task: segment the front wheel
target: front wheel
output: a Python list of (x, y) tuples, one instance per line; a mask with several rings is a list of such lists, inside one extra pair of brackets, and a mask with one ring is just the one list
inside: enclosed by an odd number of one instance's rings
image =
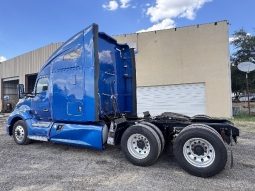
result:
[(196, 176), (203, 177), (210, 177), (215, 175), (224, 169), (227, 161), (227, 151), (223, 141), (217, 131), (211, 131), (210, 127), (198, 125), (192, 125), (185, 128), (181, 132), (177, 137), (174, 144), (174, 153), (180, 166), (185, 170), (191, 174)]
[(30, 143), (30, 139), (28, 137), (28, 133), (26, 123), (22, 120), (20, 120), (16, 122), (13, 127), (13, 137), (15, 142), (20, 145), (25, 145)]

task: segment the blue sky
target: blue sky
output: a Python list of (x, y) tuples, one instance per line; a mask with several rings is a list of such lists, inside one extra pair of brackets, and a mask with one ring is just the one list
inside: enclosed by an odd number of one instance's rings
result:
[(254, 34), (255, 30), (255, 0), (0, 0), (0, 59), (11, 58), (34, 49), (41, 47), (50, 43), (64, 41), (77, 32), (93, 22), (99, 24), (100, 30), (112, 35), (117, 34), (131, 33), (143, 30), (152, 30), (206, 23), (222, 20), (228, 20), (230, 23), (230, 36), (236, 30), (243, 28), (249, 33)]

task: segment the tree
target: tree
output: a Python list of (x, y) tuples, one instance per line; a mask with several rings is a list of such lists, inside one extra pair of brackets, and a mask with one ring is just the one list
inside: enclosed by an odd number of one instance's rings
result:
[[(235, 97), (239, 97), (241, 93), (245, 92), (246, 88), (245, 83), (245, 73), (238, 70), (237, 65), (242, 62), (248, 61), (253, 62), (255, 61), (255, 57), (251, 53), (255, 51), (255, 36), (248, 34), (245, 30), (241, 29), (240, 30), (235, 32), (232, 39), (231, 43), (234, 47), (235, 51), (233, 53), (231, 57), (231, 67), (232, 91), (235, 95)], [(249, 75), (249, 85), (251, 92), (255, 92), (255, 72), (251, 72)]]

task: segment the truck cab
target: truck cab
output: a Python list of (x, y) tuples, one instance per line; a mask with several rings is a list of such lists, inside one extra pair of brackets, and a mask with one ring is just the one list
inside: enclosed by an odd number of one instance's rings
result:
[(26, 123), (28, 138), (31, 139), (58, 142), (88, 146), (98, 149), (103, 149), (103, 145), (106, 140), (107, 130), (103, 119), (121, 115), (136, 116), (136, 85), (134, 55), (133, 50), (126, 45), (119, 44), (112, 38), (104, 33), (99, 33), (97, 24), (93, 24), (75, 35), (63, 44), (48, 60), (43, 66), (38, 74), (33, 93), (26, 96), (22, 90), (22, 85), (19, 86), (20, 98), (21, 98), (8, 120), (8, 133), (12, 134), (12, 127), (17, 120), (22, 120)]

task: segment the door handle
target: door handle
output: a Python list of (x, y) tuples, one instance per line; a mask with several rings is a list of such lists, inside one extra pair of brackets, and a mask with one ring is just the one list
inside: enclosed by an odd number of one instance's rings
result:
[(48, 112), (50, 110), (46, 109), (43, 109), (44, 112)]

